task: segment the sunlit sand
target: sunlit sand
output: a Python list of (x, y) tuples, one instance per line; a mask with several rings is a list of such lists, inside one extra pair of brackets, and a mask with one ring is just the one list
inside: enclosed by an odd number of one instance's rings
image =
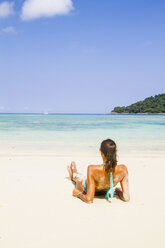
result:
[(137, 247), (164, 247), (165, 243), (164, 229), (165, 227), (165, 201), (163, 192), (165, 187), (164, 174), (164, 161), (165, 157), (153, 153), (149, 156), (130, 156), (127, 154), (120, 156), (119, 163), (124, 163), (128, 166), (129, 174), (131, 201), (126, 203), (116, 198), (111, 202), (107, 202), (104, 197), (95, 197), (93, 204), (87, 204), (72, 196), (72, 191), (74, 186), (69, 179), (66, 167), (68, 163), (74, 159), (77, 163), (78, 170), (86, 175), (86, 169), (88, 164), (101, 162), (99, 156), (56, 157), (42, 154), (37, 156), (23, 155), (16, 156), (9, 154), (0, 157), (0, 243), (2, 248), (10, 248), (12, 247), (23, 248), (86, 247), (102, 247), (107, 248), (111, 246), (128, 248)]

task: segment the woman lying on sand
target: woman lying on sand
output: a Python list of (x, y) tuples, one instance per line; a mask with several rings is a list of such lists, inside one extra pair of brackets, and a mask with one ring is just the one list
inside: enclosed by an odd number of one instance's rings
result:
[(75, 182), (75, 187), (73, 191), (73, 196), (77, 197), (87, 203), (92, 203), (94, 198), (95, 193), (106, 193), (106, 199), (108, 200), (110, 195), (113, 199), (113, 189), (120, 181), (121, 188), (115, 188), (115, 193), (119, 196), (121, 200), (125, 201), (129, 201), (130, 197), (129, 195), (128, 178), (128, 173), (126, 165), (117, 165), (117, 160), (116, 155), (117, 157), (116, 145), (114, 141), (110, 139), (102, 141), (101, 145), (100, 150), (103, 161), (102, 165), (89, 165), (87, 172), (87, 178), (84, 178), (81, 174), (77, 172), (77, 170), (75, 162), (72, 162), (70, 166), (67, 167), (69, 174), (71, 180)]

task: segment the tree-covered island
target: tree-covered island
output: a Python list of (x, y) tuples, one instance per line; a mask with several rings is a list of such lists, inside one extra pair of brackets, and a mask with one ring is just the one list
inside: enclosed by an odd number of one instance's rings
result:
[(119, 113), (128, 114), (135, 114), (139, 113), (144, 114), (142, 113), (148, 114), (152, 114), (156, 113), (157, 114), (161, 114), (159, 113), (165, 114), (165, 94), (159, 94), (154, 96), (152, 96), (147, 98), (142, 101), (139, 101), (135, 103), (125, 107), (126, 106), (121, 107), (119, 106), (114, 108), (111, 112), (111, 114)]

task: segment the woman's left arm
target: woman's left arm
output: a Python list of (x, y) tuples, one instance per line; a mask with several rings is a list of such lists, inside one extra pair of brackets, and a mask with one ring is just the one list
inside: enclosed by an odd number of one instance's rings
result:
[(91, 166), (88, 166), (87, 175), (87, 193), (85, 194), (77, 189), (74, 189), (73, 194), (74, 196), (79, 198), (83, 201), (87, 203), (92, 203), (94, 198), (95, 192), (95, 183), (93, 175), (94, 170), (94, 166), (93, 165), (89, 165)]

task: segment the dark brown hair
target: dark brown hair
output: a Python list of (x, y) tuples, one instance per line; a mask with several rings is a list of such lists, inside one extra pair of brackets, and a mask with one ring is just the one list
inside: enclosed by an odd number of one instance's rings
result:
[(101, 143), (100, 150), (104, 155), (106, 159), (106, 163), (105, 168), (108, 172), (111, 171), (113, 171), (115, 167), (117, 164), (117, 157), (116, 144), (113, 140), (109, 139), (108, 139), (106, 140), (105, 140)]

